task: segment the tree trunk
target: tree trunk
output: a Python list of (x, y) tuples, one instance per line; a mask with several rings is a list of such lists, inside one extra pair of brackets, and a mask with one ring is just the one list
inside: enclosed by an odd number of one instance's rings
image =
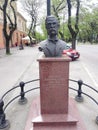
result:
[(61, 37), (62, 40), (64, 40), (64, 36), (62, 32), (60, 30), (59, 33)]
[(77, 4), (76, 9), (76, 18), (74, 28), (72, 25), (72, 21), (71, 8), (72, 10), (71, 0), (67, 0), (68, 8), (68, 27), (72, 37), (72, 48), (75, 49), (76, 47), (76, 38), (79, 31), (78, 25), (79, 21), (79, 12), (80, 4), (80, 0), (76, 0)]
[(10, 54), (10, 46), (9, 48), (10, 40), (8, 38), (6, 41), (6, 54)]
[[(3, 32), (5, 39), (6, 50), (6, 54), (10, 54), (10, 41), (12, 37), (12, 35), (15, 30), (17, 26), (16, 12), (15, 11), (14, 7), (12, 6), (12, 2), (14, 2), (14, 0), (9, 0), (11, 1), (7, 0), (4, 0), (4, 3), (2, 7), (3, 15)], [(7, 12), (7, 8), (9, 3), (10, 5), (10, 9), (12, 10), (14, 18), (12, 20), (9, 14)], [(9, 27), (9, 31), (8, 29)]]
[(72, 48), (75, 49), (76, 49), (76, 38), (74, 36), (72, 39)]

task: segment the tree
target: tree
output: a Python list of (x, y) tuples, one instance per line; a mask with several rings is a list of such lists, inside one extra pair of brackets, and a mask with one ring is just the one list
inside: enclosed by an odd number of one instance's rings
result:
[(80, 13), (80, 18), (79, 31), (80, 29), (79, 34), (79, 38), (80, 40), (85, 42), (88, 41), (91, 43), (96, 42), (98, 42), (98, 7), (95, 8), (90, 11), (88, 9), (82, 8), (82, 11)]
[(45, 25), (45, 19), (44, 21), (45, 17), (44, 16), (41, 23), (41, 27), (42, 33), (44, 37), (45, 40), (47, 37), (47, 31)]
[[(64, 17), (65, 13), (64, 15), (63, 12), (66, 6), (65, 1), (66, 0), (52, 0), (52, 11), (53, 13), (57, 18), (59, 22), (59, 24), (61, 24), (60, 22), (61, 20), (60, 18), (61, 16), (62, 13)], [(64, 31), (59, 30), (59, 35), (60, 33), (61, 39), (65, 40), (64, 39)]]
[[(79, 30), (78, 23), (79, 25), (79, 14), (80, 4), (80, 0), (67, 0), (68, 14), (68, 26), (72, 39), (72, 48), (75, 49), (76, 47), (76, 40)], [(66, 3), (65, 2), (67, 1), (63, 0), (52, 0), (53, 6), (52, 4), (53, 11), (56, 17), (57, 17), (60, 22), (60, 19), (62, 22), (62, 20), (66, 14), (65, 15), (64, 9), (66, 12)], [(76, 17), (73, 18), (73, 16), (71, 12), (73, 11), (72, 7), (72, 3), (75, 10), (76, 7)], [(59, 31), (60, 34), (62, 39), (64, 39), (64, 33), (65, 29), (64, 31), (64, 26), (67, 26), (63, 24), (63, 34), (62, 31)], [(60, 18), (61, 14), (59, 13), (62, 13), (62, 15), (64, 11), (64, 14), (62, 19), (61, 19)], [(74, 18), (74, 22), (73, 20)], [(61, 24), (62, 26), (62, 23)]]
[[(15, 0), (9, 0), (11, 1), (7, 0), (5, 0), (2, 2), (3, 4), (1, 7), (0, 5), (0, 9), (3, 13), (3, 32), (5, 39), (6, 53), (6, 54), (10, 54), (10, 41), (12, 38), (13, 33), (17, 27), (17, 23), (16, 14), (15, 10), (12, 4)], [(14, 18), (13, 16), (14, 20), (13, 21), (7, 11), (8, 7), (9, 4), (10, 6), (10, 10), (12, 11)]]
[(67, 0), (68, 10), (68, 27), (72, 37), (72, 48), (75, 49), (76, 47), (76, 40), (79, 30), (78, 26), (79, 22), (79, 12), (80, 4), (80, 0), (76, 0), (76, 13), (75, 22), (73, 26), (72, 23), (72, 13), (71, 15), (72, 9), (72, 1), (71, 0)]
[(30, 17), (31, 21), (30, 26), (28, 33), (29, 38), (30, 36), (30, 40), (32, 43), (32, 38), (31, 37), (37, 38), (36, 37), (36, 29), (38, 18), (38, 11), (40, 3), (39, 1), (35, 0), (25, 0), (24, 3), (24, 7), (23, 8), (27, 13)]

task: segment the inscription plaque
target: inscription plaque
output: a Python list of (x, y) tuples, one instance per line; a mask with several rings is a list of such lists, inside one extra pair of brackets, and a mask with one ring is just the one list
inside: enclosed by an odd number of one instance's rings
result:
[(44, 60), (39, 59), (40, 75), (40, 95), (41, 109), (41, 113), (44, 114), (60, 114), (67, 113), (68, 111), (68, 87), (69, 71), (69, 60), (65, 58), (62, 58), (62, 61), (61, 58), (49, 58), (51, 59), (44, 58)]

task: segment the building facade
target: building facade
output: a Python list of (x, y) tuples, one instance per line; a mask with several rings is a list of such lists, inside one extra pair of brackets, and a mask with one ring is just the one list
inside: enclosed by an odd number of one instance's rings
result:
[(12, 40), (14, 47), (16, 45), (20, 45), (21, 42), (24, 44), (25, 42), (26, 41), (22, 42), (22, 38), (23, 38), (27, 35), (26, 32), (27, 32), (26, 23), (27, 22), (25, 18), (18, 12), (17, 13), (17, 30), (15, 30), (13, 34)]
[[(10, 43), (10, 46), (19, 46), (21, 44), (22, 40), (22, 38), (26, 36), (27, 35), (26, 32), (27, 32), (26, 29), (27, 31), (26, 24), (27, 20), (17, 11), (17, 6), (16, 2), (13, 2), (13, 5), (16, 11), (17, 23), (17, 28), (14, 32)], [(5, 48), (5, 39), (3, 33), (3, 13), (0, 9), (0, 49)], [(13, 16), (11, 11), (10, 8), (10, 6), (7, 11), (8, 11), (8, 13), (12, 20), (13, 20)]]
[(3, 14), (1, 10), (0, 12), (0, 48), (4, 48), (5, 44), (4, 46), (4, 43), (3, 30)]

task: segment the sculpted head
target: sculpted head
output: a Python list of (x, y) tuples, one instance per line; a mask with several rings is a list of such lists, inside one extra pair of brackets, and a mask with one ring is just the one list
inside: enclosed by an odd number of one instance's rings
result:
[(63, 50), (65, 49), (65, 45), (66, 45), (64, 41), (60, 40), (57, 36), (59, 27), (59, 22), (56, 17), (52, 16), (47, 16), (45, 22), (46, 27), (48, 35), (48, 39), (45, 40), (40, 43), (40, 45), (39, 50), (44, 52), (45, 57), (61, 57), (62, 55)]
[(46, 27), (48, 35), (53, 36), (57, 35), (58, 34), (59, 24), (59, 23), (56, 17), (52, 16), (47, 16), (45, 22)]

